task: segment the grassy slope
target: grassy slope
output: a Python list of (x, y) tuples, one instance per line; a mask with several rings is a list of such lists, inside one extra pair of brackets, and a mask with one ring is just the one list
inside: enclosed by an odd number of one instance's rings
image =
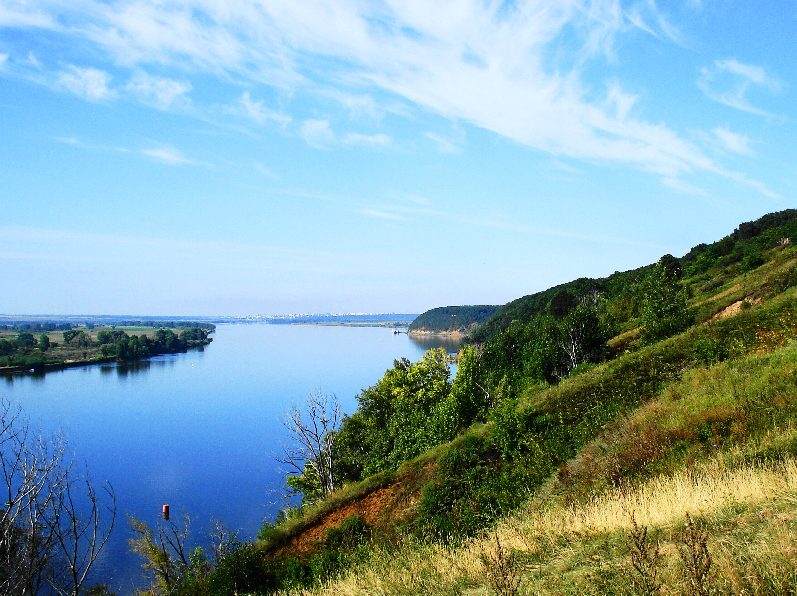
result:
[[(540, 511), (567, 510), (561, 503), (584, 502), (605, 494), (604, 509), (624, 492), (647, 482), (676, 482), (686, 466), (713, 459), (752, 478), (772, 479), (770, 466), (795, 452), (797, 432), (790, 426), (795, 414), (795, 347), (783, 348), (797, 333), (797, 249), (793, 246), (775, 248), (768, 237), (764, 265), (746, 272), (739, 262), (727, 259), (687, 278), (698, 323), (683, 334), (641, 349), (634, 346), (636, 334), (630, 324), (618, 345), (633, 348), (613, 360), (547, 388), (533, 387), (522, 394), (513, 414), (523, 446), (522, 458), (530, 459), (533, 472), (524, 479), (530, 500), (522, 515), (505, 518), (498, 531), (523, 560), (524, 585), (529, 592), (596, 592), (601, 586), (627, 592), (627, 550), (622, 533), (630, 518), (613, 527), (562, 533), (544, 548), (551, 553), (541, 558), (538, 549), (519, 546), (505, 529)], [(488, 573), (473, 553), (492, 548), (492, 539), (479, 538), (456, 550), (425, 544), (408, 544), (383, 550), (374, 546), (368, 562), (330, 584), (328, 593), (456, 593), (465, 586), (484, 587)], [(382, 488), (400, 486), (405, 506), (397, 516), (390, 506), (366, 521), (386, 531), (413, 516), (412, 506), (427, 487), (450, 482), (438, 465), (469, 440), (495, 441), (495, 422), (475, 426), (450, 444), (441, 445), (393, 473), (373, 477), (346, 487), (327, 501), (282, 524), (260, 547), (263, 552), (287, 552), (309, 532), (316, 538), (339, 523), (342, 507), (358, 514), (357, 505)], [(793, 526), (774, 527), (755, 513), (761, 507), (778, 509), (791, 524), (792, 502), (780, 493), (751, 500), (741, 496), (719, 501), (699, 487), (730, 481), (710, 466), (700, 468), (705, 484), (697, 483), (695, 497), (715, 504), (705, 511), (714, 541), (724, 549), (743, 535), (754, 541), (751, 549), (720, 553), (715, 569), (725, 565), (721, 581), (728, 582), (772, 582), (771, 564), (782, 577), (792, 577), (795, 556), (790, 552), (772, 552), (771, 560), (755, 562), (756, 544), (762, 540), (776, 540)], [(685, 507), (676, 507), (669, 521), (648, 520), (668, 543), (665, 577), (676, 592), (681, 584), (670, 530), (682, 523)], [(740, 528), (727, 527), (725, 507), (733, 505), (746, 521)], [(539, 544), (538, 527), (524, 527), (521, 538), (528, 543)], [(573, 284), (591, 285), (592, 280), (579, 280)], [(463, 561), (475, 561), (468, 570)]]
[[(457, 594), (466, 589), (489, 594), (491, 559), (495, 558), (496, 542), (516, 559), (515, 572), (521, 580), (521, 593), (628, 593), (633, 588), (627, 536), (632, 514), (662, 545), (661, 575), (669, 593), (687, 591), (675, 543), (687, 512), (705, 522), (714, 573), (710, 583), (720, 592), (777, 593), (797, 583), (797, 553), (794, 548), (797, 531), (797, 431), (794, 414), (797, 410), (797, 344), (793, 343), (768, 355), (751, 355), (692, 372), (662, 390), (658, 396), (608, 428), (569, 464), (583, 472), (555, 476), (527, 505), (484, 534), (456, 548), (410, 542), (393, 549), (375, 549), (369, 560), (315, 592), (335, 594)], [(617, 454), (640, 445), (638, 434), (647, 432), (643, 420), (655, 427), (655, 431), (681, 437), (682, 449), (665, 441), (659, 457), (627, 460), (616, 484), (601, 481), (616, 471)], [(721, 432), (704, 431), (705, 441), (698, 438), (705, 423), (716, 424), (718, 409), (728, 414), (720, 417)], [(656, 442), (639, 446), (643, 453)]]
[[(740, 312), (737, 316), (697, 326), (676, 337), (635, 352), (630, 352), (582, 374), (542, 391), (532, 391), (521, 399), (518, 405), (518, 416), (524, 420), (524, 434), (527, 439), (535, 439), (535, 430), (540, 443), (544, 442), (551, 427), (566, 430), (565, 448), (552, 453), (541, 453), (537, 483), (541, 484), (562, 463), (571, 457), (611, 420), (657, 394), (663, 385), (680, 377), (683, 372), (712, 358), (738, 356), (753, 350), (770, 350), (797, 335), (797, 292), (788, 291), (765, 304)], [(291, 541), (295, 535), (319, 524), (326, 524), (325, 518), (341, 507), (366, 496), (375, 490), (393, 484), (403, 485), (404, 493), (419, 493), (426, 484), (435, 481), (435, 463), (468, 439), (489, 434), (491, 423), (476, 426), (450, 444), (441, 445), (391, 474), (381, 474), (344, 487), (330, 499), (283, 523), (262, 548), (267, 551)], [(757, 279), (763, 284), (769, 283), (766, 274)], [(555, 424), (551, 425), (551, 417), (555, 417)], [(422, 467), (427, 473), (417, 473)]]

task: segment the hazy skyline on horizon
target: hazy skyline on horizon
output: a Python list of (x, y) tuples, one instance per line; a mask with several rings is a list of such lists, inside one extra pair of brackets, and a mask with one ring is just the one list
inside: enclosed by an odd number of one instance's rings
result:
[(417, 1), (147, 0), (0, 0), (0, 273), (5, 281), (0, 313), (186, 315), (312, 312), (410, 313), (453, 304), (498, 304), (581, 276), (607, 276), (727, 235), (741, 222), (793, 206), (797, 182), (797, 101), (797, 6), (794, 2), (609, 0), (461, 1), (441, 4)]

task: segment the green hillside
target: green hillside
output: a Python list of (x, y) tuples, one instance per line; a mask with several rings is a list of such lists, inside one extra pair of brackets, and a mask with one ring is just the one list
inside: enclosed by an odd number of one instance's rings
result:
[(797, 556), (793, 538), (797, 525), (797, 211), (791, 209), (744, 224), (717, 243), (697, 246), (681, 259), (667, 255), (655, 264), (600, 280), (581, 279), (508, 303), (480, 327), (458, 356), (456, 375), (451, 379), (448, 356), (441, 350), (430, 350), (418, 363), (398, 359), (379, 381), (358, 395), (359, 409), (328, 436), (327, 447), (288, 483), (303, 494), (303, 504), (264, 526), (257, 541), (238, 544), (216, 562), (183, 566), (166, 593), (270, 593), (280, 590), (335, 594), (521, 594), (790, 593), (797, 587)]
[(492, 305), (476, 305), (472, 306), (454, 306), (438, 307), (427, 311), (418, 316), (411, 324), (409, 328), (410, 333), (420, 331), (434, 333), (457, 332), (468, 332), (491, 317), (499, 307)]
[[(792, 243), (797, 242), (797, 210), (791, 209), (765, 215), (757, 220), (740, 224), (737, 229), (727, 236), (710, 244), (701, 244), (692, 248), (685, 256), (677, 259), (687, 275), (686, 286), (695, 292), (711, 292), (710, 284), (719, 284), (733, 274), (759, 266), (764, 260), (762, 253), (775, 246), (781, 238), (789, 238)], [(528, 321), (566, 302), (576, 300), (592, 292), (599, 292), (608, 302), (618, 325), (622, 328), (629, 328), (640, 314), (642, 298), (642, 284), (651, 266), (615, 273), (606, 278), (582, 278), (533, 294), (516, 299), (501, 307), (472, 334), (476, 342), (485, 341), (504, 330), (515, 320)]]

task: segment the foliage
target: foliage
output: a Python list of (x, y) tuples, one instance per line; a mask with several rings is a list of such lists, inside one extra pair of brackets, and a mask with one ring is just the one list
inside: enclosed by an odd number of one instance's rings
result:
[(692, 317), (688, 309), (686, 292), (679, 282), (681, 275), (680, 263), (670, 255), (666, 255), (650, 272), (645, 285), (645, 295), (642, 318), (644, 326), (644, 337), (649, 341), (654, 341), (671, 336), (687, 328), (692, 323)]
[(502, 545), (499, 535), (494, 533), (495, 549), (486, 549), (482, 554), (481, 558), (486, 570), (489, 585), (498, 596), (517, 596), (521, 578), (518, 572), (516, 557)]
[(48, 334), (41, 334), (38, 339), (37, 343), (38, 347), (42, 352), (46, 352), (50, 347), (51, 343)]
[(488, 319), (499, 307), (486, 304), (476, 306), (458, 306), (438, 307), (425, 312), (418, 316), (409, 326), (409, 331), (447, 332), (454, 331), (466, 331)]
[(339, 486), (332, 457), (341, 415), (339, 403), (336, 397), (320, 393), (311, 393), (307, 398), (304, 409), (294, 407), (289, 414), (285, 426), (295, 445), (280, 461), (288, 466), (295, 473), (287, 478), (288, 486), (296, 492), (302, 493), (304, 504), (312, 503), (331, 494)]
[(456, 410), (456, 404), (445, 403), (451, 390), (448, 356), (442, 348), (428, 351), (418, 363), (412, 363), (405, 359), (397, 360), (376, 385), (366, 389), (358, 396), (359, 410), (352, 416), (345, 418), (335, 439), (334, 457), (336, 473), (343, 481), (358, 480), (364, 476), (391, 469), (445, 440), (452, 438), (456, 429), (451, 426), (452, 410)]

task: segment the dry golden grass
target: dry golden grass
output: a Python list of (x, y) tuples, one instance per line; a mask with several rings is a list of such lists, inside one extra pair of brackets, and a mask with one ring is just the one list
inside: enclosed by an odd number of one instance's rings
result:
[[(621, 536), (630, 527), (632, 512), (639, 524), (658, 530), (671, 530), (682, 525), (685, 514), (712, 519), (731, 506), (754, 508), (770, 502), (786, 503), (788, 507), (797, 507), (797, 463), (793, 458), (768, 466), (750, 465), (734, 469), (725, 466), (722, 458), (716, 458), (690, 470), (648, 481), (634, 489), (609, 491), (582, 505), (570, 507), (557, 506), (547, 510), (523, 510), (503, 521), (488, 535), (472, 540), (456, 549), (435, 545), (409, 544), (397, 550), (374, 553), (372, 560), (318, 589), (315, 593), (342, 595), (420, 593), (439, 594), (486, 593), (485, 553), (495, 555), (496, 536), (505, 550), (541, 559), (540, 566), (523, 572), (534, 576), (522, 592), (571, 592), (564, 584), (565, 570), (572, 575), (580, 545), (596, 537), (610, 535)], [(741, 593), (755, 586), (755, 578), (783, 576), (777, 565), (769, 576), (764, 572), (769, 562), (797, 559), (796, 545), (791, 531), (778, 527), (775, 515), (770, 533), (754, 553), (747, 553), (742, 557), (725, 541), (718, 539), (713, 544), (717, 552), (715, 572), (722, 575), (725, 588)], [(613, 573), (622, 573), (624, 562), (594, 554), (582, 567), (610, 567)], [(671, 574), (677, 571), (675, 549), (665, 543), (664, 550), (670, 560), (667, 564)]]

